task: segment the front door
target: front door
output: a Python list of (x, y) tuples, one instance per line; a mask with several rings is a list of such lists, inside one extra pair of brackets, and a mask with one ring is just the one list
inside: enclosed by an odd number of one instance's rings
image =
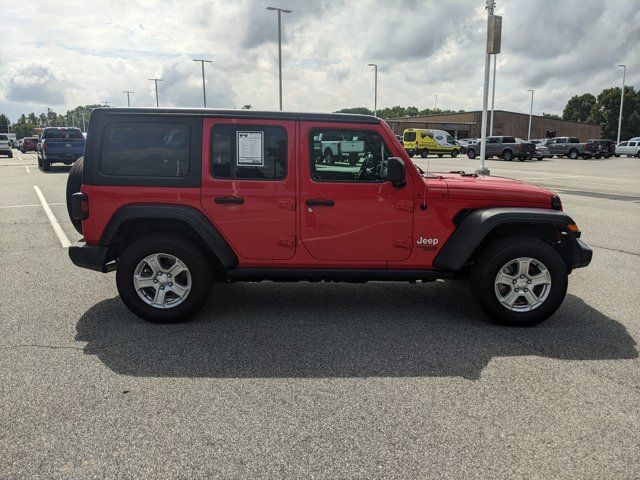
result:
[[(313, 257), (320, 260), (338, 261), (342, 265), (349, 263), (366, 262), (378, 264), (389, 261), (401, 261), (409, 256), (412, 246), (413, 202), (413, 182), (408, 182), (403, 188), (396, 188), (386, 178), (386, 160), (392, 155), (389, 146), (393, 144), (386, 131), (377, 126), (346, 128), (329, 124), (302, 122), (300, 130), (300, 187), (299, 208), (301, 239), (304, 246)], [(339, 147), (340, 154), (329, 163), (323, 155), (323, 145), (319, 139), (327, 136), (343, 138), (345, 143)]]
[(212, 118), (203, 120), (202, 185), (201, 201), (204, 210), (223, 236), (240, 257), (250, 260), (279, 260), (291, 258), (295, 253), (296, 150), (295, 122), (245, 119), (232, 119)]

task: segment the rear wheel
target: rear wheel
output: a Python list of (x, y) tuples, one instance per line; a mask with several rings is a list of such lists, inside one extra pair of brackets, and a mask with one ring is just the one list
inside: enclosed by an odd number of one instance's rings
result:
[(331, 150), (330, 149), (326, 149), (324, 153), (324, 162), (327, 164), (332, 165), (335, 163), (334, 156)]
[(129, 309), (138, 316), (153, 323), (171, 323), (185, 321), (197, 312), (205, 302), (212, 285), (210, 265), (201, 249), (187, 240), (176, 237), (155, 235), (141, 238), (128, 246), (118, 261), (116, 280), (118, 291), (122, 300)]
[(73, 165), (69, 172), (66, 188), (66, 198), (68, 214), (72, 224), (78, 233), (82, 234), (82, 221), (74, 218), (71, 213), (71, 198), (74, 193), (80, 192), (82, 184), (83, 161), (85, 160), (81, 156)]
[(506, 161), (511, 161), (513, 158), (513, 153), (509, 150), (505, 150), (502, 155), (502, 158)]
[(429, 150), (427, 149), (425, 149), (420, 152), (420, 156), (423, 158), (427, 158), (429, 154)]
[(476, 153), (475, 149), (471, 148), (467, 148), (467, 152), (466, 153), (469, 159), (475, 159), (476, 155)]
[(452, 158), (456, 158), (459, 152), (457, 151), (459, 150), (452, 150), (451, 152), (451, 156)]
[(519, 236), (502, 238), (489, 246), (481, 253), (474, 265), (471, 274), (473, 292), (476, 300), (488, 316), (505, 325), (514, 326), (531, 326), (539, 323), (551, 316), (560, 306), (566, 294), (567, 284), (567, 270), (563, 260), (555, 249), (548, 244), (536, 238)]

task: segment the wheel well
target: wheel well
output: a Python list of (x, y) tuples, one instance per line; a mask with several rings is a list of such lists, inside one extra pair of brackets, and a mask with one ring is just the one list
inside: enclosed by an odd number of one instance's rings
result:
[(499, 238), (522, 236), (527, 236), (539, 239), (549, 244), (555, 248), (561, 256), (570, 272), (572, 262), (571, 253), (563, 241), (565, 237), (564, 234), (553, 225), (546, 225), (522, 223), (509, 223), (499, 225), (495, 228), (477, 245), (464, 268), (464, 270), (468, 270), (482, 250), (488, 245)]
[(181, 238), (198, 246), (203, 252), (207, 253), (212, 267), (216, 274), (224, 275), (225, 271), (217, 256), (196, 231), (189, 223), (178, 219), (144, 219), (135, 218), (124, 221), (119, 226), (109, 246), (108, 259), (113, 260), (118, 258), (130, 244), (137, 240), (146, 236), (155, 235), (165, 235)]

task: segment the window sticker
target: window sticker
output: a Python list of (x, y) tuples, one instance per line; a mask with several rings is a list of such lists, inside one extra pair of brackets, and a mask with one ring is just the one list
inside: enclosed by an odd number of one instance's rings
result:
[(259, 131), (237, 131), (237, 165), (264, 166), (263, 132)]

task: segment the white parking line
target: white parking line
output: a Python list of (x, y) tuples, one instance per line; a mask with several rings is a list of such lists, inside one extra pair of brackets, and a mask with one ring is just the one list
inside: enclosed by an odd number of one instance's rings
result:
[[(35, 207), (39, 207), (42, 205), (39, 203), (37, 204), (30, 204), (14, 205), (10, 205), (0, 206), (0, 209), (14, 208)], [(50, 206), (64, 205), (67, 204), (63, 202), (60, 202), (56, 203), (49, 203)]]
[(28, 166), (26, 164), (24, 167), (27, 173), (30, 173), (30, 170)]
[(37, 185), (34, 185), (33, 187), (37, 194), (44, 210), (52, 227), (60, 242), (63, 248), (68, 248), (71, 243), (61, 227), (58, 221), (50, 208), (50, 207), (41, 191)]

